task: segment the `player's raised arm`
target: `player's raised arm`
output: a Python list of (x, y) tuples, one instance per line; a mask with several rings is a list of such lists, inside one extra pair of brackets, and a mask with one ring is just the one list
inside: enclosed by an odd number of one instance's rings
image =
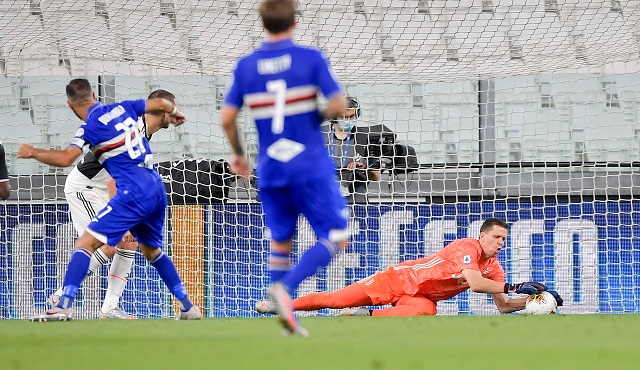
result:
[(167, 113), (175, 118), (175, 126), (178, 126), (182, 124), (187, 120), (184, 114), (178, 110), (177, 106), (172, 102), (164, 98), (151, 98), (146, 101), (146, 113), (161, 112)]

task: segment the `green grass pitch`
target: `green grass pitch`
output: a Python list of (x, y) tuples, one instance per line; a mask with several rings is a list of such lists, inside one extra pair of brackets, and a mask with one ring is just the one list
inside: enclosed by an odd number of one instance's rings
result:
[(443, 317), (385, 318), (359, 317), (318, 317), (302, 318), (301, 322), (311, 332), (308, 338), (285, 337), (275, 318), (209, 319), (197, 321), (151, 320), (122, 321), (90, 320), (53, 323), (33, 323), (26, 321), (0, 321), (0, 370), (22, 369), (107, 369), (111, 370), (134, 369), (370, 369), (640, 369), (640, 315), (568, 315), (530, 316), (508, 315), (494, 317), (467, 316)]

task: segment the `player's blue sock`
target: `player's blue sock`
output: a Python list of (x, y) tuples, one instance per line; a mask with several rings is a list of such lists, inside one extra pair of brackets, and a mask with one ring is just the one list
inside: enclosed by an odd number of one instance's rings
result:
[(270, 277), (272, 282), (278, 281), (289, 272), (291, 267), (290, 262), (290, 258), (289, 253), (285, 253), (281, 252), (271, 251), (269, 259), (269, 269)]
[(92, 254), (89, 250), (82, 248), (76, 248), (72, 256), (67, 268), (63, 284), (63, 294), (56, 306), (64, 309), (71, 308), (73, 301), (82, 282), (87, 275)]
[(318, 242), (305, 253), (304, 253), (297, 266), (289, 273), (284, 276), (281, 281), (292, 294), (296, 289), (303, 280), (317, 272), (318, 268), (327, 266), (330, 262), (333, 256), (340, 251), (340, 247), (335, 243), (325, 239), (320, 239)]
[(179, 276), (175, 265), (169, 257), (161, 251), (160, 254), (150, 261), (151, 265), (158, 271), (158, 273), (169, 289), (172, 294), (178, 299), (180, 307), (182, 311), (188, 311), (193, 305), (189, 298), (185, 288)]

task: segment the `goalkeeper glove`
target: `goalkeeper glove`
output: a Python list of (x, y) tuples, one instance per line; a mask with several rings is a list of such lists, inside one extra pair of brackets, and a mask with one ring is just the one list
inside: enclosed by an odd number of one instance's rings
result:
[(504, 288), (504, 293), (513, 293), (530, 295), (533, 294), (540, 293), (547, 290), (547, 288), (544, 284), (535, 282), (525, 282), (516, 284), (505, 283)]
[(553, 295), (557, 303), (558, 308), (559, 307), (563, 305), (563, 300), (559, 294), (555, 291), (547, 291), (552, 295)]

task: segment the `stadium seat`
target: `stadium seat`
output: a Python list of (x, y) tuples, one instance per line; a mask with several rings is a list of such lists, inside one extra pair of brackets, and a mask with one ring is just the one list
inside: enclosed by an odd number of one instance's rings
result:
[(150, 92), (150, 85), (148, 77), (126, 76), (117, 75), (115, 79), (115, 91), (116, 93), (115, 100), (132, 100), (146, 98)]
[(46, 128), (49, 139), (49, 144), (56, 147), (63, 148), (67, 146), (73, 138), (75, 133), (82, 124), (82, 123), (67, 106), (63, 107), (50, 107), (48, 110), (48, 124)]
[(15, 94), (16, 87), (15, 86), (19, 84), (19, 78), (13, 77), (0, 77), (0, 111), (5, 112), (13, 112), (17, 111), (19, 99)]
[(621, 13), (610, 11), (610, 4), (601, 7), (590, 6), (583, 9), (574, 9), (575, 21), (574, 33), (580, 36), (577, 42), (581, 43), (584, 47), (587, 58), (591, 58), (595, 57), (604, 58), (613, 51), (624, 52), (629, 49), (636, 47), (636, 38), (637, 31), (635, 21), (623, 15), (625, 10)]
[(47, 75), (51, 74), (49, 67), (51, 67), (50, 59), (49, 46), (52, 41), (50, 34), (39, 17), (25, 12), (0, 12), (0, 28), (2, 31), (0, 38), (6, 58), (9, 62), (18, 63), (23, 74), (33, 74)]
[(377, 35), (378, 29), (365, 19), (363, 15), (354, 14), (353, 12), (329, 11), (323, 9), (317, 12), (317, 17), (325, 21), (317, 25), (319, 39), (323, 44), (320, 45), (326, 52), (336, 68), (340, 65), (348, 70), (369, 69), (374, 66), (379, 59), (374, 56), (379, 55), (380, 41)]
[(440, 36), (445, 29), (436, 22), (431, 20), (429, 16), (419, 17), (414, 16), (416, 10), (406, 7), (398, 9), (394, 7), (384, 14), (381, 23), (381, 27), (391, 39), (393, 43), (395, 52), (400, 64), (409, 64), (420, 63), (422, 57), (432, 56), (437, 58), (442, 52), (438, 46), (440, 40)]
[(219, 113), (203, 113), (198, 119), (198, 121), (185, 123), (187, 126), (189, 134), (188, 139), (193, 151), (194, 156), (212, 159), (217, 159), (221, 156), (229, 156), (229, 150), (226, 144), (226, 139), (219, 121)]
[[(123, 21), (120, 27), (123, 27), (123, 36), (126, 48), (132, 49), (131, 57), (137, 62), (158, 66), (162, 65), (167, 66), (173, 66), (176, 64), (175, 60), (182, 61), (186, 59), (186, 52), (182, 46), (179, 33), (174, 30), (169, 17), (160, 14), (159, 9), (154, 9), (150, 12), (144, 11), (134, 11), (122, 14)], [(121, 53), (123, 48), (118, 48)], [(165, 52), (170, 49), (172, 52)]]
[(214, 71), (225, 70), (231, 70), (236, 59), (248, 52), (254, 46), (249, 36), (253, 22), (257, 15), (249, 12), (236, 15), (232, 15), (225, 11), (220, 12), (208, 11), (194, 11), (190, 19), (192, 24), (191, 33), (195, 36), (202, 42), (202, 47), (200, 51), (205, 63)]
[[(163, 89), (169, 91), (175, 95), (179, 107), (192, 107), (200, 109), (213, 110), (216, 106), (216, 77), (208, 76), (193, 75), (189, 76), (158, 76), (149, 81), (154, 89)], [(187, 116), (189, 120), (192, 118)]]
[(512, 7), (507, 15), (507, 19), (511, 23), (507, 32), (508, 36), (513, 38), (522, 48), (523, 54), (528, 62), (536, 64), (542, 64), (551, 62), (556, 63), (561, 63), (568, 66), (573, 67), (575, 59), (574, 46), (571, 36), (571, 29), (556, 13), (550, 12), (546, 12), (542, 6), (537, 4), (537, 8), (531, 12), (529, 7), (522, 8), (518, 7)]

